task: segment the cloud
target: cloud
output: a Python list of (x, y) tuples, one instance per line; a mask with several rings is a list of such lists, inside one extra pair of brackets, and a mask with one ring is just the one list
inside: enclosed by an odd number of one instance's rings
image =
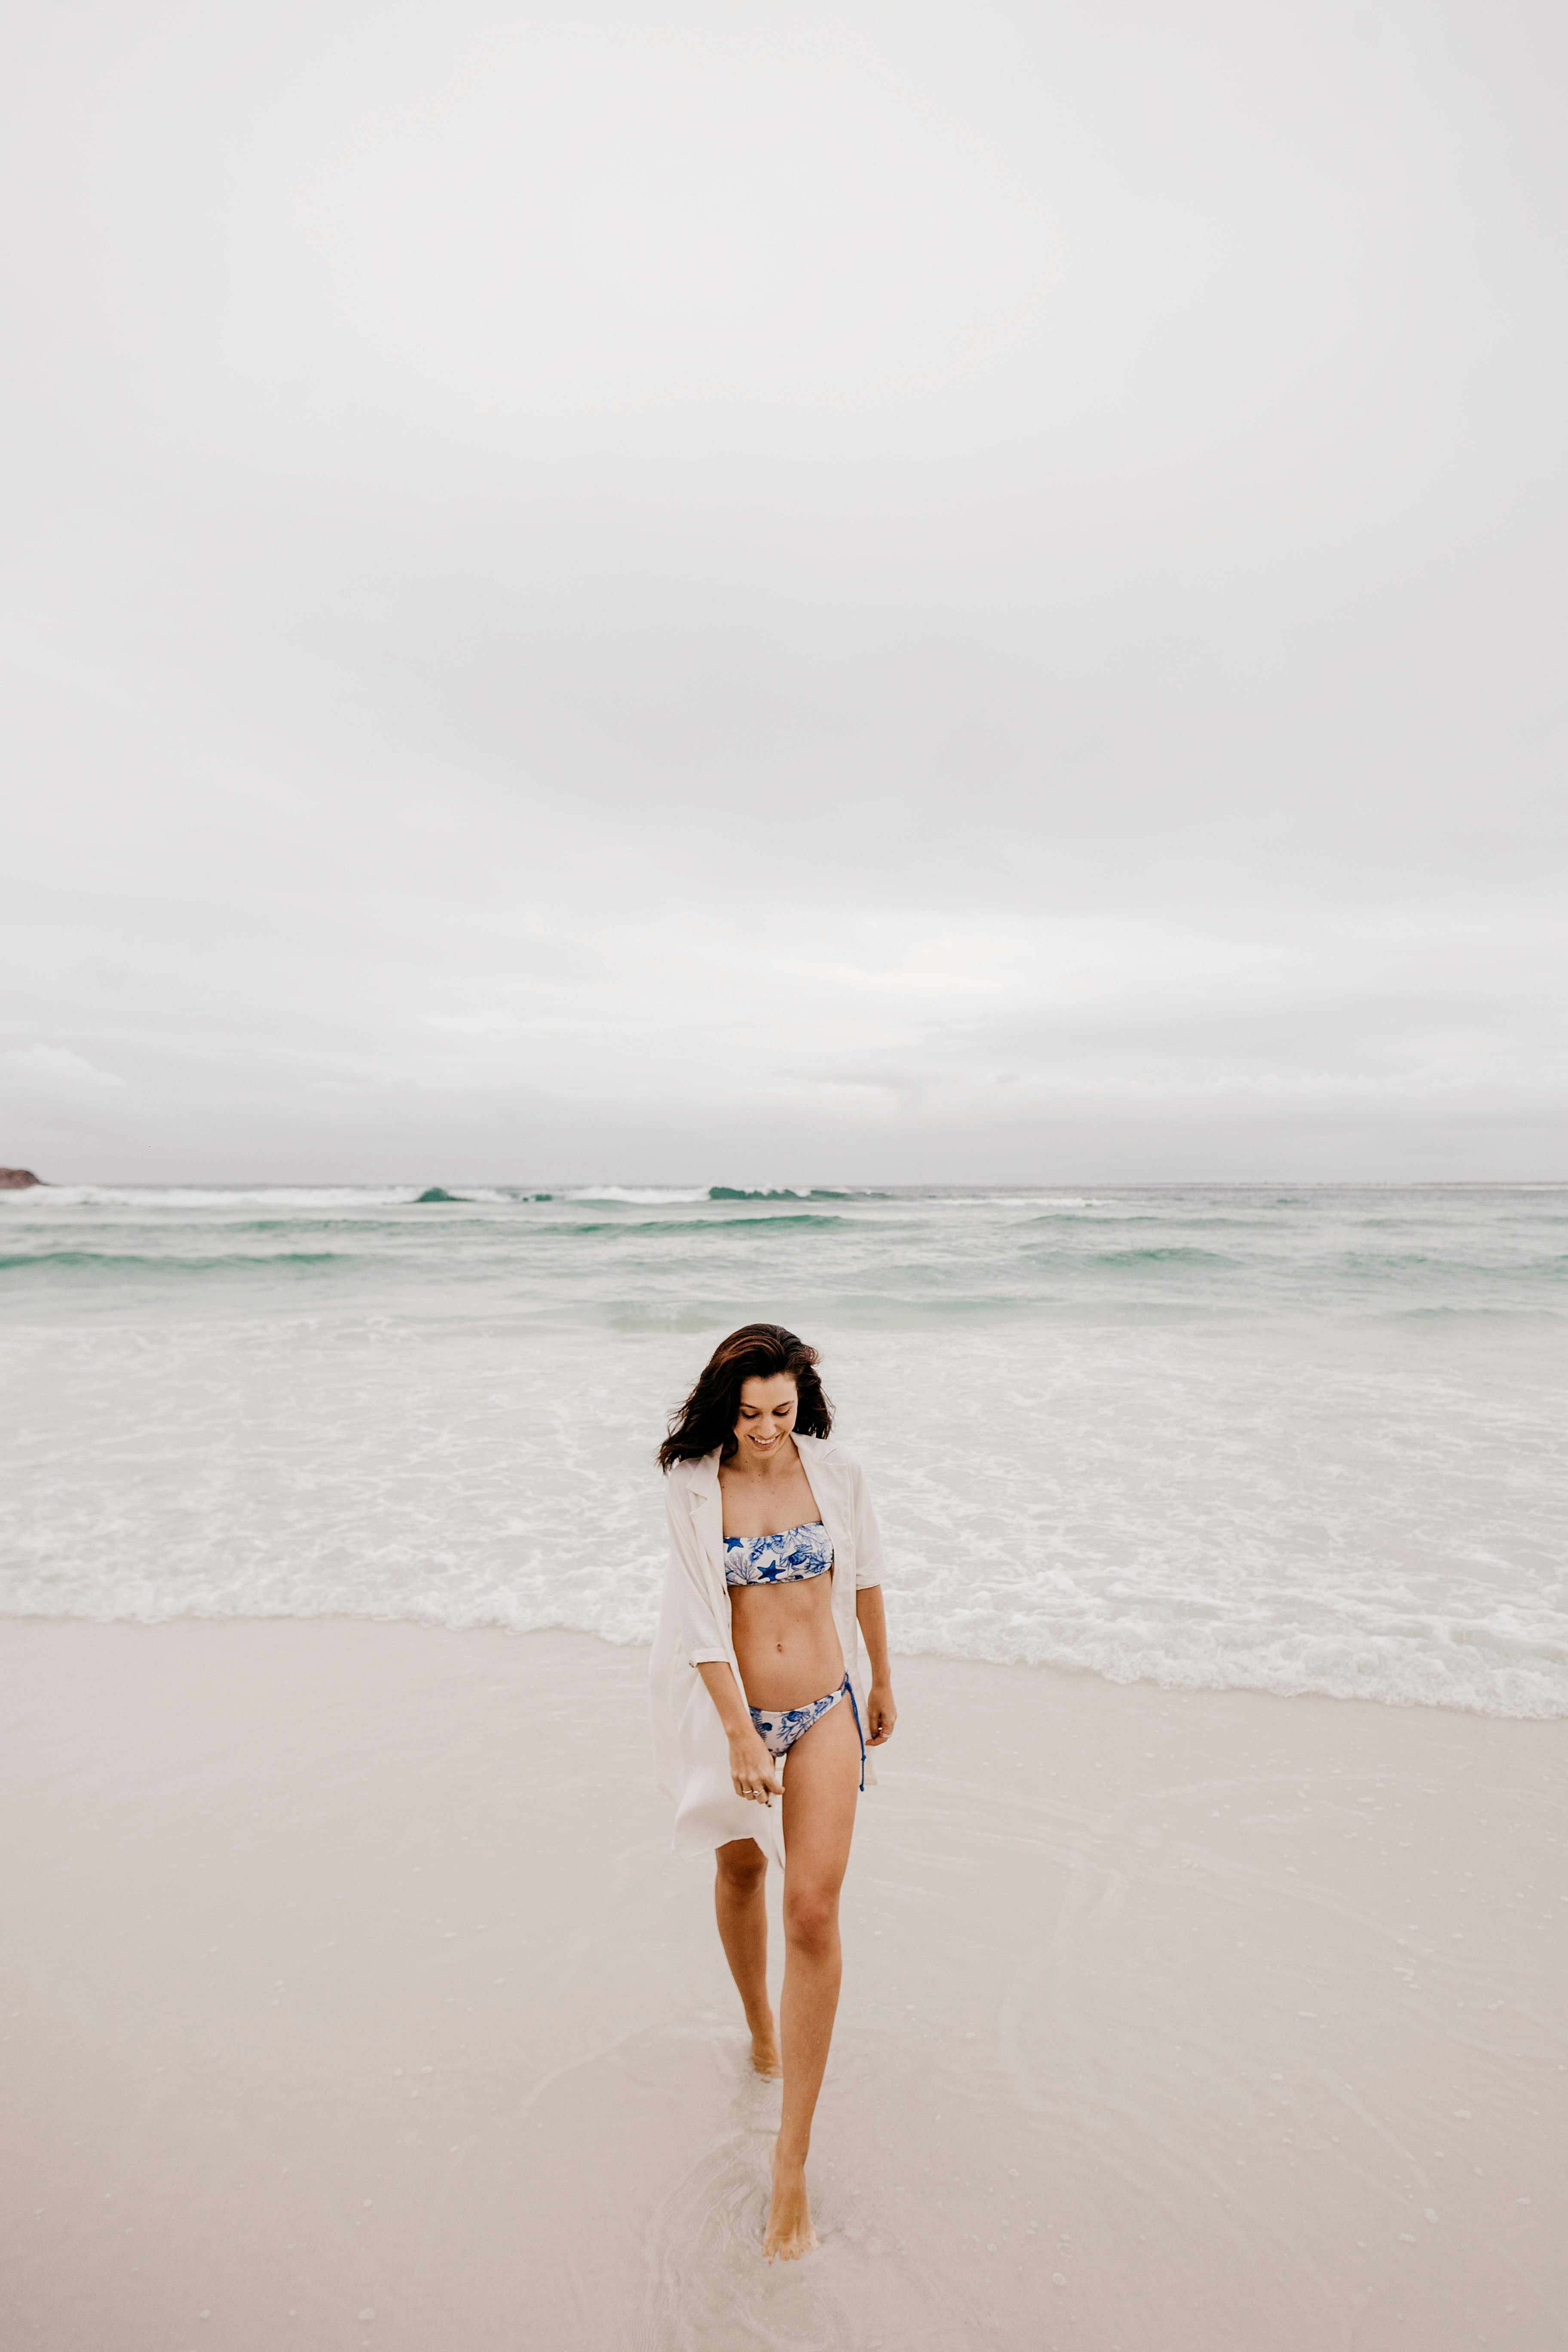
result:
[(72, 1049), (37, 1044), (0, 1049), (0, 1072), (25, 1092), (68, 1104), (102, 1094), (126, 1090), (128, 1083), (124, 1078), (101, 1068)]
[(83, 1071), (0, 1062), (20, 1101), (84, 1106), (122, 1174), (375, 1175), (442, 1160), (477, 1176), (1010, 1177), (1046, 1157), (1077, 1172), (1531, 1173), (1568, 1150), (1562, 906), (1568, 856), (1563, 541), (1568, 333), (1558, 304), (1568, 163), (1549, 98), (1568, 68), (1568, 19), (1526, 5), (1245, 13), (1194, 0), (1122, 10), (841, 5), (729, 13), (692, 0), (549, 12), (458, 0), (435, 17), (353, 0), (148, 0), (133, 13), (42, 11), (0, 96), (0, 157), (26, 197), (0, 214), (0, 432), (22, 449), (0, 562), (0, 749), (12, 800), (0, 893), (11, 1035), (70, 1038)]

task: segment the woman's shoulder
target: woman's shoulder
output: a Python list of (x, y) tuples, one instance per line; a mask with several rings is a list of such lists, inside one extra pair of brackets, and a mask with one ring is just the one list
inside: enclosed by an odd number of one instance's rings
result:
[(837, 1437), (816, 1437), (795, 1433), (796, 1446), (808, 1454), (813, 1465), (830, 1465), (833, 1471), (853, 1480), (863, 1478), (862, 1466), (858, 1456)]
[(679, 1459), (671, 1465), (668, 1475), (668, 1487), (673, 1491), (689, 1490), (694, 1485), (708, 1486), (716, 1484), (719, 1453), (716, 1449), (704, 1455)]

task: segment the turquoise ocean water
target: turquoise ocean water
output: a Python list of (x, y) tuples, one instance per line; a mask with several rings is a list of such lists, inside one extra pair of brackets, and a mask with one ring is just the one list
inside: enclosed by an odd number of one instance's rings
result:
[(629, 1643), (651, 1633), (663, 1553), (661, 1493), (650, 1457), (669, 1408), (724, 1329), (759, 1316), (788, 1322), (819, 1345), (841, 1429), (872, 1472), (889, 1539), (890, 1613), (899, 1647), (1192, 1685), (1318, 1692), (1536, 1717), (1568, 1714), (1568, 1187), (1274, 1188), (749, 1192), (731, 1187), (468, 1188), (451, 1181), (433, 1199), (413, 1188), (54, 1188), (0, 1199), (0, 1351), (7, 1394), (0, 1497), (0, 1610), (100, 1618), (355, 1614), (459, 1626), (568, 1627)]

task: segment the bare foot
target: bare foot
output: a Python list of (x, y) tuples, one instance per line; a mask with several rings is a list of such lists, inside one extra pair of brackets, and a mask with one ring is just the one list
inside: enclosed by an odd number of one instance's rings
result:
[(782, 2074), (782, 2063), (774, 2021), (771, 2016), (764, 2024), (752, 2031), (752, 2057), (754, 2069), (758, 2075), (769, 2079), (777, 2079)]
[(767, 2262), (778, 2258), (792, 2260), (817, 2248), (819, 2242), (811, 2220), (803, 2166), (780, 2166), (776, 2143), (772, 2155), (773, 2189), (763, 2252)]

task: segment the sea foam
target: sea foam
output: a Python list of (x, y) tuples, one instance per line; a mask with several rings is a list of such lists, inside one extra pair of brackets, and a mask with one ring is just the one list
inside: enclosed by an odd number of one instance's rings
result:
[(620, 1643), (648, 1638), (664, 1566), (662, 1497), (652, 1455), (665, 1417), (722, 1330), (758, 1316), (793, 1323), (819, 1345), (843, 1434), (868, 1463), (887, 1534), (889, 1616), (900, 1648), (1187, 1685), (1309, 1692), (1535, 1717), (1568, 1714), (1567, 1522), (1558, 1447), (1563, 1418), (1563, 1286), (1548, 1228), (1563, 1198), (1518, 1192), (1294, 1196), (1211, 1193), (1089, 1195), (1043, 1239), (1039, 1204), (1050, 1194), (847, 1196), (813, 1211), (793, 1192), (601, 1186), (542, 1200), (520, 1189), (421, 1204), (414, 1187), (149, 1193), (99, 1189), (0, 1208), (0, 1273), (12, 1309), (0, 1352), (12, 1398), (0, 1494), (0, 1607), (8, 1612), (156, 1620), (183, 1615), (374, 1615), (457, 1626), (569, 1627)]

